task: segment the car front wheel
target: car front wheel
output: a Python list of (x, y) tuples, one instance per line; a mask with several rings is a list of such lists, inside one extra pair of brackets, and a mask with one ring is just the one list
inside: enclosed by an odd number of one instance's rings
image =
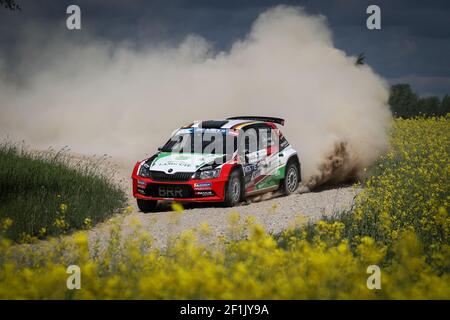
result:
[(230, 176), (225, 189), (225, 199), (224, 204), (229, 207), (232, 207), (236, 205), (241, 201), (243, 192), (243, 187), (242, 178), (240, 173), (238, 170), (234, 170), (230, 175)]
[(155, 200), (151, 200), (137, 199), (137, 203), (139, 210), (145, 213), (151, 212), (155, 210), (157, 205), (157, 201)]

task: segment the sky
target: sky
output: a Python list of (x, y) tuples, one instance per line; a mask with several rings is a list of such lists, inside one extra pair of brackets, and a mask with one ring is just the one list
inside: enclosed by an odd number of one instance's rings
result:
[[(0, 8), (0, 61), (4, 64), (0, 71), (13, 79), (24, 64), (23, 43), (28, 36), (38, 34), (40, 40), (56, 35), (75, 41), (81, 41), (87, 35), (93, 38), (119, 44), (125, 43), (136, 48), (157, 45), (169, 45), (178, 43), (191, 34), (200, 35), (212, 43), (216, 51), (226, 51), (238, 39), (245, 37), (252, 23), (259, 14), (269, 8), (281, 4), (303, 6), (308, 13), (325, 15), (333, 35), (334, 45), (349, 55), (356, 55), (363, 52), (369, 65), (391, 84), (400, 83), (409, 83), (416, 92), (423, 96), (432, 95), (442, 96), (450, 92), (450, 1), (408, 1), (394, 0), (372, 1), (340, 0), (318, 1), (232, 0), (174, 0), (170, 1), (156, 0), (138, 0), (134, 1), (102, 0), (93, 1), (69, 0), (48, 1), (40, 0), (15, 0), (22, 7), (22, 11), (10, 11)], [(67, 16), (66, 9), (69, 4), (77, 4), (81, 7), (82, 31), (68, 31), (65, 26)], [(365, 9), (372, 4), (377, 4), (381, 9), (381, 30), (367, 30), (366, 25), (367, 14)]]

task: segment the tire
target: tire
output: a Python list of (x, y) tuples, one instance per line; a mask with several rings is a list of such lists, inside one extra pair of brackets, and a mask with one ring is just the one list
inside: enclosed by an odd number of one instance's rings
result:
[(149, 200), (137, 199), (137, 204), (140, 211), (146, 213), (155, 211), (157, 205), (157, 201), (155, 200)]
[(294, 162), (296, 161), (289, 161), (287, 165), (286, 164), (285, 177), (281, 183), (281, 188), (284, 195), (289, 195), (295, 192), (297, 189), (299, 185), (300, 175), (298, 165)]
[(242, 176), (238, 170), (233, 170), (230, 175), (225, 188), (225, 196), (224, 205), (228, 207), (232, 207), (240, 203), (243, 198), (244, 191), (243, 188), (243, 181)]

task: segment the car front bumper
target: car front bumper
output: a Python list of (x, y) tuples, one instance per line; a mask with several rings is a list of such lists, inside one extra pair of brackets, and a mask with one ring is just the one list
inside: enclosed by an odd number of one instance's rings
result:
[(135, 198), (147, 200), (169, 200), (181, 202), (219, 202), (224, 201), (224, 192), (226, 180), (218, 178), (207, 180), (196, 180), (192, 179), (187, 181), (178, 182), (172, 181), (169, 182), (155, 181), (150, 178), (146, 178), (133, 174), (132, 178), (133, 182), (133, 195)]

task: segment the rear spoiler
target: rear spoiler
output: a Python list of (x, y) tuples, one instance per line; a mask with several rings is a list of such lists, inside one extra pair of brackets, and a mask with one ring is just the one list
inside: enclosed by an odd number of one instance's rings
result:
[(279, 124), (284, 126), (285, 120), (280, 118), (273, 117), (255, 116), (238, 116), (234, 117), (230, 117), (225, 120), (252, 120), (266, 122), (270, 122)]

